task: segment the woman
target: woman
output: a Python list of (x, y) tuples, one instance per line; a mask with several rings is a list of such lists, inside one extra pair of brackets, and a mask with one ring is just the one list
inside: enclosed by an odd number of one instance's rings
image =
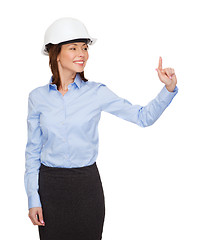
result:
[(36, 88), (29, 93), (27, 122), (28, 126), (28, 138), (25, 155), (26, 156), (25, 187), (28, 198), (29, 217), (34, 225), (38, 225), (40, 240), (101, 240), (102, 236), (105, 212), (104, 194), (100, 177), (96, 163), (98, 152), (98, 125), (102, 110), (128, 121), (132, 122), (143, 128), (152, 125), (160, 116), (178, 92), (176, 75), (173, 68), (162, 69), (162, 59), (159, 58), (158, 77), (165, 85), (157, 97), (145, 106), (133, 105), (127, 100), (118, 96), (108, 88), (105, 84), (87, 80), (84, 76), (84, 68), (88, 59), (88, 45), (94, 44), (96, 39), (90, 37), (83, 23), (73, 18), (62, 18), (54, 22), (46, 31), (42, 52), (49, 56), (49, 64), (52, 72), (52, 76), (48, 84)]

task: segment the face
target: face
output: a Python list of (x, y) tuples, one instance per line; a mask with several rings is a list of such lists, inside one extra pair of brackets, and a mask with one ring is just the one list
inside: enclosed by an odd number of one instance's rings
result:
[(69, 71), (73, 73), (80, 72), (82, 72), (83, 71), (87, 61), (89, 57), (88, 50), (88, 45), (82, 42), (77, 42), (73, 43), (65, 44), (61, 46), (61, 50), (57, 58), (57, 59), (59, 70), (66, 71), (64, 72)]

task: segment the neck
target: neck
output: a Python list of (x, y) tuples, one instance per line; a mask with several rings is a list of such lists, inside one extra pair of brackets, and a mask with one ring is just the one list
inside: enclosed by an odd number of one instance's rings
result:
[(59, 72), (61, 84), (60, 86), (60, 90), (66, 90), (68, 89), (68, 85), (71, 83), (73, 83), (76, 76), (76, 72), (72, 72), (60, 70)]

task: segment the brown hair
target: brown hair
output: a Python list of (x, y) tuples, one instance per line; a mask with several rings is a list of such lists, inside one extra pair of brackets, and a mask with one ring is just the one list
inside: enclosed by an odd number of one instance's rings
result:
[[(49, 65), (51, 69), (53, 75), (52, 84), (56, 84), (57, 85), (57, 89), (59, 89), (60, 85), (61, 85), (59, 72), (58, 67), (57, 61), (57, 57), (61, 50), (61, 45), (57, 44), (48, 44), (46, 47), (49, 53)], [(81, 78), (84, 82), (85, 82), (89, 81), (84, 77), (84, 71), (79, 73)]]

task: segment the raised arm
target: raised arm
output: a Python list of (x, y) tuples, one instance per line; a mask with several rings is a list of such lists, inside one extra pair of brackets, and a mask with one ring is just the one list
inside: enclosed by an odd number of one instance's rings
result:
[(161, 115), (166, 108), (167, 108), (178, 91), (178, 87), (176, 85), (177, 81), (174, 69), (170, 68), (162, 69), (162, 58), (159, 59), (158, 74), (159, 78), (161, 82), (165, 83), (165, 85), (158, 95), (151, 101), (145, 106), (138, 105), (134, 105), (126, 99), (120, 97), (107, 87), (105, 84), (101, 83), (97, 86), (97, 100), (99, 104), (101, 111), (109, 112), (114, 115), (123, 119), (134, 123), (141, 127), (146, 127), (152, 125)]

